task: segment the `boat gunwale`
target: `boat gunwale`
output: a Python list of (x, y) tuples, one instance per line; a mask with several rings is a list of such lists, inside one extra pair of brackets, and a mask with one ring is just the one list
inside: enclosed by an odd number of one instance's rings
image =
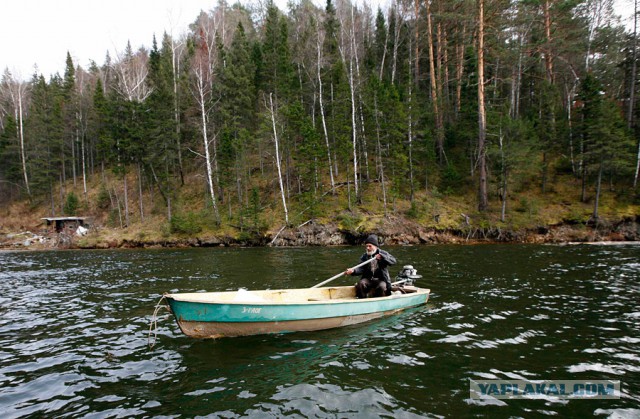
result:
[[(390, 299), (400, 299), (415, 295), (425, 294), (430, 295), (430, 289), (424, 288), (414, 287), (415, 291), (409, 293), (397, 294), (393, 294), (389, 296), (376, 297), (359, 299), (355, 297), (349, 298), (319, 299), (315, 299), (288, 301), (280, 301), (266, 300), (262, 301), (248, 300), (218, 300), (198, 299), (190, 296), (197, 296), (197, 294), (215, 294), (236, 293), (239, 291), (231, 291), (192, 293), (165, 293), (163, 297), (181, 302), (218, 305), (228, 305), (233, 306), (237, 305), (248, 306), (287, 306), (335, 304), (356, 303), (369, 303), (377, 301), (382, 301)], [(302, 291), (311, 288), (301, 288), (297, 289), (254, 290), (259, 291), (275, 292)], [(339, 289), (352, 288), (352, 286), (346, 286), (342, 287), (332, 287), (318, 288), (315, 290), (332, 289)], [(189, 297), (184, 296), (189, 295)]]

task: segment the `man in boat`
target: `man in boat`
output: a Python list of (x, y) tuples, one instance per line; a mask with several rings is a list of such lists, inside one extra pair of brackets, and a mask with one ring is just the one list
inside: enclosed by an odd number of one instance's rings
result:
[(370, 263), (355, 269), (348, 268), (345, 272), (348, 275), (361, 275), (361, 279), (356, 285), (356, 298), (379, 297), (391, 295), (391, 284), (388, 266), (396, 264), (396, 258), (389, 253), (380, 249), (377, 236), (372, 234), (367, 237), (365, 241), (365, 252), (361, 258), (361, 263), (371, 259), (375, 259)]

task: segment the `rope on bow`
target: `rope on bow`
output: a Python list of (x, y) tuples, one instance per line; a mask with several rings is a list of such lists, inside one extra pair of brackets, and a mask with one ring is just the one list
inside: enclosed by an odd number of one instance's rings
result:
[[(162, 304), (163, 300), (165, 300), (165, 295), (163, 295), (156, 305), (152, 316), (149, 329), (148, 340), (149, 349), (153, 349), (155, 345), (157, 340), (158, 316), (159, 311), (163, 308), (170, 310), (166, 304)], [(154, 333), (153, 343), (151, 340), (151, 334)]]

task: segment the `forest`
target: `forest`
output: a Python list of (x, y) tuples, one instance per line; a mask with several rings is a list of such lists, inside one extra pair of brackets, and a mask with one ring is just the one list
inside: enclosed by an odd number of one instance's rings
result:
[(559, 222), (596, 223), (601, 219), (638, 215), (640, 154), (637, 100), (637, 26), (625, 27), (614, 13), (612, 0), (393, 0), (385, 10), (346, 0), (328, 0), (320, 6), (308, 0), (295, 0), (283, 12), (270, 1), (259, 5), (219, 2), (210, 11), (202, 12), (180, 36), (150, 34), (150, 46), (126, 46), (121, 54), (83, 68), (68, 55), (63, 72), (47, 78), (37, 73), (22, 81), (5, 69), (0, 84), (0, 207), (18, 206), (41, 216), (92, 215), (113, 229), (156, 229), (167, 234), (197, 234), (203, 231), (234, 231), (238, 234), (261, 234), (313, 220), (336, 220), (344, 228), (357, 229), (366, 217), (405, 217), (436, 228), (471, 222), (516, 228)]

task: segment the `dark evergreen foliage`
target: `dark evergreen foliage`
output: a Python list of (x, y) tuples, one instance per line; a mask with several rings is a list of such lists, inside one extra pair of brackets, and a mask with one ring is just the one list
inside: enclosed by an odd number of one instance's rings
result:
[[(637, 161), (638, 106), (629, 103), (632, 74), (632, 35), (605, 19), (590, 33), (595, 23), (584, 2), (569, 1), (551, 2), (545, 15), (545, 2), (531, 1), (509, 4), (495, 0), (486, 3), (485, 80), (478, 80), (475, 10), (472, 3), (436, 1), (431, 3), (433, 45), (428, 44), (425, 6), (411, 2), (375, 11), (346, 2), (327, 1), (323, 8), (302, 0), (286, 15), (269, 0), (262, 15), (223, 2), (199, 17), (186, 38), (173, 39), (165, 33), (159, 46), (154, 36), (150, 50), (126, 48), (125, 55), (100, 67), (93, 63), (88, 71), (75, 66), (68, 53), (63, 77), (34, 75), (24, 94), (24, 125), (20, 127), (15, 93), (16, 80), (6, 71), (0, 88), (0, 198), (14, 198), (29, 186), (37, 202), (48, 202), (52, 213), (64, 212), (67, 182), (110, 170), (123, 179), (127, 173), (138, 173), (138, 189), (161, 194), (174, 232), (197, 231), (192, 215), (171, 214), (172, 202), (180, 201), (180, 190), (189, 174), (203, 173), (202, 123), (209, 133), (217, 199), (229, 208), (228, 221), (256, 231), (265, 225), (260, 218), (264, 207), (278, 207), (276, 165), (281, 162), (287, 197), (306, 213), (320, 213), (321, 197), (329, 191), (329, 170), (338, 182), (352, 187), (355, 156), (358, 160), (357, 177), (373, 195), (385, 194), (389, 200), (411, 200), (414, 217), (421, 210), (413, 200), (416, 190), (453, 195), (472, 194), (478, 171), (478, 83), (485, 83), (489, 177), (493, 203), (513, 198), (528, 187), (547, 193), (559, 173), (583, 181), (582, 200), (588, 200), (593, 181), (599, 194), (603, 175), (620, 188), (630, 188)], [(195, 61), (206, 56), (207, 99), (204, 120), (193, 91)], [(100, 205), (121, 214), (125, 192), (106, 182), (100, 182)], [(435, 158), (435, 109), (431, 93), (434, 85), (445, 132), (444, 157)], [(134, 80), (145, 85), (148, 94), (135, 98), (122, 95), (122, 84)], [(273, 129), (268, 98), (273, 98), (281, 161), (275, 162)], [(130, 80), (123, 80), (122, 64), (128, 66)], [(546, 33), (545, 18), (549, 17), (553, 34)], [(430, 64), (430, 47), (435, 57)]]

